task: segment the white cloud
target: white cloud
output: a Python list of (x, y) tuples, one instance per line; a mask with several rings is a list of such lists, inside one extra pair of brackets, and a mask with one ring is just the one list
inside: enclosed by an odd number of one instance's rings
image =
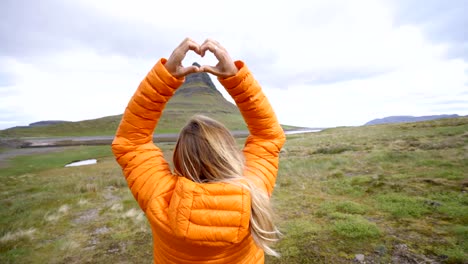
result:
[(26, 64), (10, 58), (9, 65), (16, 73), (17, 82), (9, 89), (13, 91), (4, 101), (9, 109), (26, 112), (28, 117), (21, 125), (40, 120), (65, 120), (76, 121), (123, 113), (122, 112), (134, 90), (128, 87), (135, 88), (151, 67), (153, 62), (133, 60), (133, 61), (120, 57), (101, 57), (88, 51), (71, 51), (71, 52), (58, 54), (43, 61), (37, 61), (34, 65)]
[[(111, 0), (99, 1), (83, 0), (76, 11), (88, 10), (99, 17), (102, 26), (95, 25), (103, 34), (98, 35), (88, 34), (78, 44), (58, 46), (56, 51), (25, 58), (14, 57), (0, 57), (0, 72), (13, 78), (0, 88), (4, 95), (0, 99), (0, 112), (13, 109), (19, 113), (13, 121), (5, 114), (0, 116), (0, 130), (12, 122), (24, 124), (41, 120), (62, 119), (74, 121), (122, 113), (139, 82), (159, 58), (170, 56), (170, 45), (175, 47), (186, 35), (201, 43), (207, 36), (219, 40), (230, 52), (233, 58), (244, 60), (262, 85), (281, 122), (285, 124), (314, 127), (349, 125), (360, 125), (372, 119), (391, 115), (468, 114), (468, 108), (462, 103), (467, 101), (468, 67), (463, 59), (446, 59), (450, 44), (435, 44), (427, 40), (420, 26), (396, 24), (394, 9), (387, 1), (287, 1), (232, 1), (135, 1)], [(190, 52), (184, 63), (216, 64), (216, 60), (210, 55), (203, 59)], [(81, 30), (66, 32), (67, 39), (80, 39)], [(119, 40), (125, 36), (132, 36), (122, 44)], [(227, 95), (213, 77), (222, 94)], [(62, 31), (55, 26), (54, 35)], [(89, 27), (93, 21), (84, 21)], [(137, 50), (134, 57), (131, 49)], [(153, 54), (142, 58), (142, 54)]]

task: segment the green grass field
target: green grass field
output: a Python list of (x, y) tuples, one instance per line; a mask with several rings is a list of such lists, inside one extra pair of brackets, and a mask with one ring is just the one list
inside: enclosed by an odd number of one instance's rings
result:
[[(330, 129), (317, 133), (288, 136), (281, 158), (277, 184), (272, 200), (277, 213), (277, 223), (284, 236), (276, 247), (283, 256), (278, 259), (267, 256), (266, 263), (354, 263), (357, 254), (362, 254), (366, 263), (468, 263), (468, 117), (416, 123)], [(108, 146), (64, 148), (61, 152), (14, 157), (0, 171), (0, 263), (152, 263), (152, 246), (150, 229), (146, 220), (130, 193)], [(87, 158), (98, 158), (98, 164), (80, 167), (63, 168), (68, 162)], [(170, 158), (173, 144), (164, 142), (161, 147)]]

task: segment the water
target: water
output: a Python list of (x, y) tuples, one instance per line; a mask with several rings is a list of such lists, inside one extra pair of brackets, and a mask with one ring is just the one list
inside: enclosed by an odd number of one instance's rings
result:
[(323, 130), (321, 129), (313, 129), (309, 130), (297, 130), (285, 131), (285, 134), (288, 135), (300, 134), (307, 133), (319, 132)]
[(67, 167), (72, 167), (77, 166), (90, 165), (98, 163), (96, 159), (87, 159), (89, 160), (85, 160), (73, 162), (66, 165), (64, 166)]
[[(72, 145), (86, 145), (90, 146), (95, 145), (110, 145), (115, 137), (113, 136), (92, 136), (88, 137), (48, 138), (30, 138), (24, 141), (26, 142), (20, 147), (24, 148), (31, 148), (54, 147), (64, 147)], [(176, 142), (179, 134), (158, 134), (154, 136), (154, 142)], [(323, 129), (300, 129), (294, 130), (285, 131), (286, 135), (302, 134), (315, 132), (319, 132)], [(233, 136), (241, 138), (249, 135), (249, 131), (232, 131)]]

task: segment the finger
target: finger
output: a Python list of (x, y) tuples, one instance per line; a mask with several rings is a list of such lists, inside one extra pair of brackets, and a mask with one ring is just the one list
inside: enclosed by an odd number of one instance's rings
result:
[(221, 72), (215, 67), (207, 65), (204, 65), (200, 67), (200, 71), (203, 72), (207, 72), (212, 74), (216, 76), (220, 76), (221, 74)]
[(179, 45), (178, 47), (184, 48), (183, 47), (187, 46), (188, 43), (192, 43), (198, 45), (195, 41), (190, 38), (185, 38)]
[(173, 53), (177, 55), (178, 57), (183, 56), (190, 50), (192, 50), (197, 53), (199, 53), (200, 47), (200, 45), (194, 41), (189, 38), (186, 38), (185, 40), (180, 43), (174, 51)]
[(185, 54), (190, 50), (194, 50), (193, 51), (198, 54), (200, 53), (200, 45), (194, 41), (188, 38), (187, 38), (177, 47), (175, 51), (180, 55), (183, 55), (185, 58)]
[(189, 74), (199, 72), (200, 70), (201, 69), (196, 66), (188, 66), (190, 67), (185, 67), (180, 70), (180, 77), (185, 76)]
[[(200, 45), (201, 54), (199, 54), (203, 57), (205, 54), (206, 50), (209, 50), (206, 47), (208, 46), (217, 47), (217, 43), (214, 40), (210, 39), (206, 39), (202, 45)], [(212, 50), (209, 51), (213, 52)]]
[(227, 52), (227, 51), (224, 46), (223, 46), (217, 41), (213, 39), (208, 39), (209, 42), (214, 44), (217, 48), (223, 51)]
[(207, 40), (205, 40), (204, 43), (203, 42), (201, 46), (200, 44), (200, 56), (203, 57), (205, 56), (205, 52), (206, 52), (205, 46), (207, 45)]
[(185, 49), (185, 53), (189, 52), (187, 51), (190, 50), (191, 50), (198, 54), (200, 54), (200, 45), (194, 41), (190, 40), (191, 41), (187, 41), (187, 45)]
[(199, 54), (203, 57), (205, 54), (207, 50), (208, 50), (214, 54), (217, 59), (219, 59), (220, 50), (219, 49), (215, 44), (211, 42), (208, 42), (206, 43), (200, 47), (201, 54)]
[(173, 65), (181, 65), (183, 60), (185, 59), (186, 55), (189, 50), (193, 50), (195, 53), (200, 54), (200, 49), (199, 45), (195, 42), (187, 38), (174, 50), (169, 59)]
[(220, 45), (221, 44), (217, 41), (211, 38), (207, 38), (203, 44), (207, 43), (211, 43), (216, 45)]
[(206, 44), (210, 42), (212, 42), (212, 40), (208, 38), (209, 39), (207, 39), (203, 42), (201, 46)]

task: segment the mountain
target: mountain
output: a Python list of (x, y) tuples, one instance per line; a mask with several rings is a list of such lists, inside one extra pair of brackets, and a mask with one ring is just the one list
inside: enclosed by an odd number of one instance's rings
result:
[[(226, 100), (218, 90), (207, 73), (195, 73), (187, 76), (185, 82), (176, 92), (174, 96), (168, 103), (164, 111), (156, 132), (167, 133), (178, 132), (193, 114), (202, 114), (213, 118), (221, 122), (232, 130), (243, 130), (247, 129), (243, 119), (237, 106)], [(201, 66), (195, 63), (192, 65)]]
[(375, 125), (379, 124), (396, 123), (402, 123), (415, 122), (426, 121), (444, 118), (456, 118), (460, 116), (456, 114), (452, 114), (454, 115), (441, 115), (421, 116), (417, 117), (413, 116), (391, 116), (379, 119), (375, 119), (368, 122), (364, 125)]
[(69, 121), (55, 120), (48, 120), (46, 121), (42, 121), (36, 122), (29, 124), (29, 128), (30, 127), (45, 126), (64, 123), (69, 123)]
[[(164, 111), (155, 133), (178, 133), (191, 116), (198, 114), (202, 114), (213, 118), (223, 123), (231, 130), (246, 130), (246, 126), (238, 109), (235, 105), (226, 100), (218, 90), (207, 73), (195, 73), (187, 76), (185, 81), (168, 103)], [(66, 136), (109, 136), (114, 135), (123, 115), (114, 115), (91, 120), (87, 120), (75, 122), (57, 121), (42, 121), (34, 123), (26, 127), (16, 127), (3, 130), (0, 131), (0, 136), (9, 137), (43, 137)]]

